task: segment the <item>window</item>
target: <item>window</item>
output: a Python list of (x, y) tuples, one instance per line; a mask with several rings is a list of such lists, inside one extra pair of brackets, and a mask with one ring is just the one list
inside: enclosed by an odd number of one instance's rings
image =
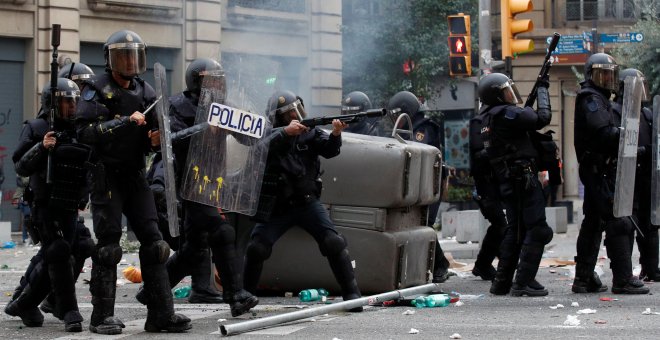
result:
[(637, 18), (639, 9), (634, 0), (566, 0), (566, 20), (571, 21), (584, 21), (600, 19), (619, 20), (628, 20)]
[(566, 0), (566, 16), (567, 20), (572, 21), (576, 21), (593, 20), (598, 17), (598, 0)]
[(262, 0), (258, 1), (250, 0), (228, 0), (228, 7), (241, 7), (277, 11), (299, 13), (305, 13), (306, 7), (306, 0)]

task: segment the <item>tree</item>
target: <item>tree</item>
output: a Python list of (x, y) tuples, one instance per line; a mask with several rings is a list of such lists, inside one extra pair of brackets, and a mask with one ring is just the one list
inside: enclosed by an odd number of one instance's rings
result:
[(644, 37), (643, 41), (639, 43), (622, 44), (611, 51), (612, 56), (620, 63), (622, 68), (635, 68), (641, 71), (645, 76), (648, 82), (651, 94), (658, 94), (660, 90), (660, 64), (657, 62), (660, 55), (660, 21), (658, 17), (660, 6), (657, 0), (646, 0), (637, 4), (641, 13), (641, 19), (630, 30), (642, 33)]
[[(447, 16), (461, 12), (472, 16), (472, 50), (477, 51), (477, 0), (450, 0), (446, 1), (428, 0), (399, 1), (395, 0), (344, 0), (343, 27), (343, 86), (346, 92), (356, 90), (363, 91), (369, 95), (375, 105), (385, 105), (388, 98), (398, 91), (407, 90), (427, 99), (432, 94), (431, 81), (441, 75), (448, 75)], [(403, 66), (408, 60), (413, 66), (408, 74), (404, 74)], [(473, 56), (473, 60), (479, 59)]]

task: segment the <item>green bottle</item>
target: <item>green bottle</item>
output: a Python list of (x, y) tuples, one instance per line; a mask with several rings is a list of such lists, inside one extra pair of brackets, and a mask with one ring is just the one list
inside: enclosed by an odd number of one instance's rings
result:
[(188, 297), (191, 293), (191, 286), (187, 285), (189, 286), (183, 286), (175, 289), (174, 292), (174, 297), (179, 299)]
[(326, 296), (326, 298), (329, 294), (328, 291), (322, 288), (318, 289), (309, 289), (303, 290), (299, 293), (299, 297), (300, 301), (304, 302), (308, 302), (322, 300), (322, 297)]

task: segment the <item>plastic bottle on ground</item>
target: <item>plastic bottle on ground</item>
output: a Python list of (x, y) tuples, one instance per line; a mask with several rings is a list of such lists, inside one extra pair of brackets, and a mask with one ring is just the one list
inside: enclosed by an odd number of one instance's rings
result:
[(308, 302), (322, 300), (322, 297), (327, 296), (329, 295), (328, 291), (322, 288), (318, 289), (309, 289), (303, 290), (299, 293), (299, 297), (300, 301), (304, 302)]

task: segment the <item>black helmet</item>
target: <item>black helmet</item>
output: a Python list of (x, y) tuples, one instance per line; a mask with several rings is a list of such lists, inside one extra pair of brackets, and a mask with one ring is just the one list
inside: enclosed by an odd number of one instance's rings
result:
[[(58, 105), (63, 98), (69, 98), (75, 102), (77, 102), (80, 96), (79, 88), (76, 83), (69, 79), (65, 78), (58, 78), (57, 83), (57, 90), (55, 94)], [(41, 97), (41, 107), (44, 112), (49, 112), (51, 105), (51, 91), (50, 82), (43, 87)]]
[(107, 69), (119, 73), (122, 77), (131, 78), (143, 73), (146, 71), (146, 45), (138, 34), (129, 30), (123, 30), (114, 33), (109, 37), (104, 45), (104, 56)]
[(90, 78), (94, 75), (94, 71), (86, 65), (82, 63), (69, 63), (62, 67), (58, 73), (58, 78), (65, 78), (73, 80), (79, 87), (83, 80)]
[(512, 104), (514, 105), (522, 103), (522, 99), (514, 82), (507, 76), (501, 73), (489, 73), (479, 80), (478, 91), (481, 102), (487, 105)]
[[(208, 58), (199, 58), (192, 61), (188, 67), (185, 74), (185, 80), (188, 91), (199, 95), (201, 91), (204, 76), (215, 70), (218, 75), (222, 75), (224, 83), (224, 72), (220, 63), (215, 60)], [(225, 84), (222, 84), (223, 93), (226, 87)]]
[(618, 77), (619, 67), (614, 59), (610, 55), (603, 53), (597, 53), (590, 56), (585, 64), (585, 79), (589, 80), (596, 86), (602, 89), (612, 92), (616, 92), (618, 89), (619, 75)]
[(372, 108), (370, 100), (366, 94), (360, 91), (353, 91), (348, 94), (342, 101), (342, 114), (352, 114), (365, 111)]
[(649, 91), (647, 80), (642, 72), (636, 69), (632, 68), (628, 68), (619, 72), (619, 91), (618, 95), (623, 97), (624, 93), (624, 84), (625, 78), (629, 76), (633, 77), (637, 77), (641, 79), (643, 83), (642, 96), (642, 101), (646, 101), (650, 100), (650, 96)]
[(277, 127), (287, 125), (290, 121), (289, 117), (283, 115), (293, 110), (295, 110), (299, 120), (305, 119), (306, 115), (303, 102), (301, 98), (290, 91), (286, 90), (274, 92), (274, 94), (269, 98), (267, 110), (268, 116), (274, 127)]
[(412, 93), (408, 91), (400, 91), (390, 98), (388, 102), (387, 109), (390, 110), (397, 109), (397, 108), (401, 110), (401, 113), (406, 113), (412, 117), (420, 111), (421, 105), (418, 98)]

